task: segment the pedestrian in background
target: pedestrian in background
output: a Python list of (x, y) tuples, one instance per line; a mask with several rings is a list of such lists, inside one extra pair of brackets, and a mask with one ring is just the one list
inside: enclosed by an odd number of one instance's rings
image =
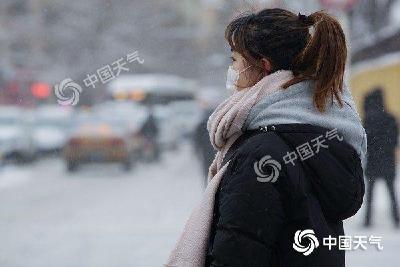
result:
[(196, 98), (202, 110), (202, 114), (201, 118), (194, 131), (193, 135), (193, 146), (196, 154), (199, 158), (201, 162), (203, 185), (206, 189), (209, 168), (215, 157), (216, 151), (213, 147), (210, 141), (210, 137), (209, 133), (207, 129), (207, 123), (210, 116), (215, 109), (224, 99), (226, 95), (220, 87), (206, 87), (197, 93)]
[(395, 186), (394, 188), (396, 173), (396, 148), (398, 144), (399, 130), (395, 117), (386, 110), (382, 90), (381, 88), (375, 88), (372, 92), (365, 97), (364, 107), (365, 115), (364, 126), (366, 130), (368, 142), (368, 149), (366, 174), (368, 187), (367, 191), (366, 208), (367, 208), (364, 223), (365, 227), (371, 226), (373, 195), (374, 186), (376, 181), (381, 178), (385, 181), (388, 191), (391, 203), (392, 217), (396, 228), (399, 228), (399, 214)]
[(157, 161), (160, 159), (160, 155), (161, 151), (160, 151), (158, 139), (159, 133), (159, 127), (157, 123), (156, 116), (155, 118), (153, 107), (149, 106), (149, 114), (141, 129), (141, 134), (143, 135), (145, 143), (145, 149), (147, 154), (147, 151), (150, 155), (145, 156), (147, 160), (153, 161)]
[(214, 109), (208, 108), (203, 111), (203, 115), (201, 121), (197, 126), (193, 135), (194, 141), (193, 139), (195, 151), (200, 159), (201, 163), (203, 178), (203, 185), (205, 189), (207, 185), (208, 170), (212, 162), (215, 157), (216, 151), (213, 147), (210, 141), (209, 133), (207, 129), (207, 125), (208, 119), (212, 113)]

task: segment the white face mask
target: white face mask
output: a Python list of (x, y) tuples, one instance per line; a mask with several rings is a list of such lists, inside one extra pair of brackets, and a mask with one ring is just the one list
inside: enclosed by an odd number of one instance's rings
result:
[(242, 73), (251, 67), (252, 66), (249, 66), (243, 70), (239, 72), (234, 69), (233, 66), (229, 66), (227, 73), (226, 85), (226, 89), (231, 92), (233, 93), (233, 92), (237, 91), (237, 83), (240, 77), (241, 72)]

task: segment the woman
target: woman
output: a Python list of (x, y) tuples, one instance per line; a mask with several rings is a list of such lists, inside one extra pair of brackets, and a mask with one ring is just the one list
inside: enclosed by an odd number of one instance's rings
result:
[[(363, 172), (362, 168), (366, 152), (366, 136), (350, 92), (343, 81), (347, 53), (345, 36), (338, 21), (324, 12), (317, 12), (307, 16), (280, 9), (265, 9), (255, 14), (245, 15), (233, 20), (226, 29), (226, 38), (232, 49), (232, 64), (228, 71), (227, 88), (234, 91), (230, 97), (218, 106), (209, 119), (208, 126), (211, 142), (218, 152), (209, 170), (209, 184), (200, 205), (194, 210), (176, 247), (165, 266), (345, 266), (344, 249), (334, 245), (330, 247), (323, 243), (324, 238), (338, 238), (344, 234), (342, 221), (354, 215), (360, 208), (364, 193)], [(313, 33), (308, 32), (313, 27)]]

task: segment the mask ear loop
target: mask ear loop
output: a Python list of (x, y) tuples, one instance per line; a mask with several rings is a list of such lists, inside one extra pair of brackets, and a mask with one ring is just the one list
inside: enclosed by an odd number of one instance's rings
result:
[(235, 83), (235, 86), (238, 87), (237, 84), (237, 83), (240, 78), (240, 74), (244, 72), (250, 68), (254, 66), (251, 65), (247, 67), (243, 70), (239, 72), (238, 73)]
[(251, 67), (253, 66), (251, 65), (247, 67), (243, 70), (239, 72), (238, 73), (237, 79), (236, 82), (237, 83), (240, 77), (240, 73), (241, 74), (246, 71)]
[(243, 70), (239, 72), (239, 75), (247, 70), (251, 67), (253, 66), (251, 65), (249, 66)]

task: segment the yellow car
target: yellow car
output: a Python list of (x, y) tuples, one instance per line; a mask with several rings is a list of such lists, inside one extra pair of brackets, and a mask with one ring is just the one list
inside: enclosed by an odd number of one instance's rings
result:
[(80, 124), (71, 134), (63, 152), (64, 157), (67, 166), (67, 170), (71, 172), (76, 170), (80, 164), (95, 162), (116, 162), (121, 163), (125, 170), (131, 169), (132, 163), (134, 156), (135, 146), (129, 134), (123, 127), (124, 126), (123, 122), (98, 120), (94, 120)]

